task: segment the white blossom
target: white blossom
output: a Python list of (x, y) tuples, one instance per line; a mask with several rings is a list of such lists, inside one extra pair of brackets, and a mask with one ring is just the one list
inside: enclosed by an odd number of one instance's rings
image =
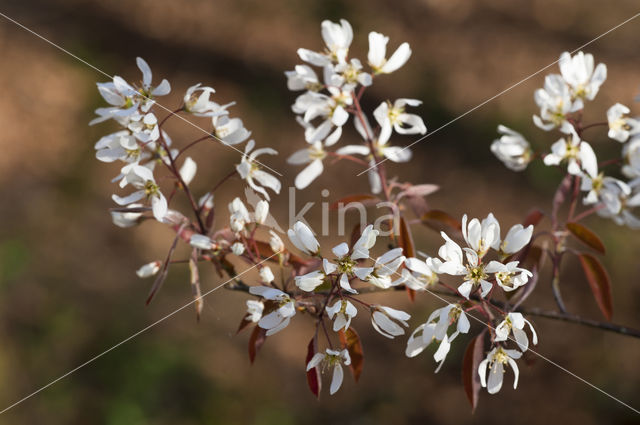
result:
[(442, 262), (437, 258), (428, 257), (424, 261), (418, 258), (410, 257), (405, 260), (406, 269), (403, 269), (402, 273), (406, 286), (413, 290), (420, 291), (424, 291), (429, 288), (434, 286), (439, 281), (438, 272), (438, 267)]
[(317, 255), (321, 246), (313, 234), (312, 230), (307, 225), (300, 221), (297, 221), (294, 225), (287, 233), (292, 244), (301, 251), (308, 255)]
[(498, 125), (498, 132), (503, 135), (498, 139), (494, 140), (491, 146), (491, 152), (508, 168), (514, 171), (523, 171), (531, 161), (533, 153), (529, 143), (521, 134), (502, 125)]
[(384, 336), (391, 339), (397, 336), (403, 335), (405, 332), (404, 328), (408, 327), (408, 323), (406, 321), (410, 319), (411, 316), (407, 313), (402, 311), (383, 306), (372, 306), (372, 310), (371, 319), (374, 329)]
[(551, 146), (551, 152), (545, 156), (543, 161), (547, 165), (559, 165), (562, 161), (567, 161), (567, 171), (571, 174), (576, 175), (580, 175), (583, 169), (590, 175), (597, 175), (597, 159), (591, 146), (587, 142), (582, 140), (572, 127), (569, 135), (560, 139)]
[(282, 240), (279, 235), (274, 232), (273, 230), (269, 230), (270, 237), (269, 244), (271, 249), (274, 253), (278, 253), (282, 252), (285, 248), (284, 244)]
[(517, 312), (512, 312), (507, 314), (505, 318), (495, 329), (496, 338), (493, 340), (497, 342), (505, 341), (509, 338), (509, 334), (512, 333), (518, 346), (522, 352), (526, 351), (529, 346), (529, 338), (524, 330), (525, 324), (528, 325), (532, 335), (532, 341), (534, 345), (537, 345), (538, 338), (534, 328), (528, 320), (524, 318), (522, 314)]
[(368, 273), (366, 280), (369, 283), (383, 289), (387, 289), (393, 286), (396, 286), (404, 282), (404, 278), (393, 279), (393, 276), (397, 274), (397, 270), (405, 261), (406, 257), (402, 255), (402, 248), (396, 248), (387, 252), (375, 260), (374, 265)]
[(138, 190), (125, 197), (121, 197), (117, 195), (112, 195), (112, 199), (120, 205), (126, 205), (134, 203), (144, 198), (150, 200), (154, 216), (157, 220), (161, 221), (167, 212), (168, 208), (166, 199), (156, 183), (152, 172), (149, 168), (135, 164), (131, 164), (131, 167), (127, 168), (127, 172), (123, 180), (124, 184), (131, 184), (134, 188)]
[(410, 57), (412, 52), (409, 44), (405, 42), (401, 44), (388, 60), (386, 57), (386, 50), (389, 39), (388, 37), (376, 32), (370, 32), (368, 37), (369, 41), (368, 61), (375, 74), (387, 74), (395, 71), (404, 65)]
[[(117, 226), (123, 228), (129, 228), (135, 226), (139, 224), (139, 220), (142, 216), (143, 212), (123, 212), (111, 211), (112, 222)], [(133, 203), (128, 205), (129, 209), (143, 208), (143, 204)]]
[(540, 115), (534, 115), (533, 120), (536, 126), (546, 131), (558, 128), (564, 133), (570, 132), (570, 125), (567, 120), (567, 115), (583, 108), (583, 104), (581, 99), (577, 99), (573, 100), (569, 88), (561, 76), (557, 74), (550, 74), (545, 77), (544, 88), (539, 89), (534, 92), (534, 99), (536, 103), (540, 108)]
[(505, 264), (495, 261), (494, 266), (496, 282), (505, 292), (510, 292), (526, 284), (532, 276), (531, 272), (523, 268), (518, 267), (518, 261), (513, 261)]
[(311, 144), (306, 148), (293, 153), (287, 160), (288, 163), (296, 165), (308, 164), (296, 177), (295, 182), (294, 182), (297, 189), (304, 189), (323, 172), (324, 168), (322, 161), (327, 155), (323, 148), (322, 142), (316, 142)]
[(288, 89), (292, 91), (307, 90), (316, 92), (322, 89), (323, 85), (319, 81), (317, 75), (313, 69), (307, 65), (296, 65), (293, 71), (286, 71), (285, 74), (287, 78), (287, 83)]
[(339, 24), (328, 20), (324, 20), (321, 25), (321, 29), (322, 37), (327, 48), (327, 53), (323, 54), (306, 49), (298, 49), (298, 55), (304, 61), (317, 66), (325, 66), (333, 62), (341, 63), (345, 62), (351, 42), (353, 38), (353, 33), (352, 28), (348, 21), (341, 19)]
[(240, 164), (236, 165), (236, 169), (241, 178), (247, 181), (248, 185), (254, 190), (262, 194), (267, 200), (271, 200), (265, 188), (269, 188), (277, 194), (281, 191), (281, 182), (273, 175), (262, 170), (260, 164), (255, 158), (263, 154), (277, 155), (277, 151), (271, 148), (260, 148), (251, 152), (255, 146), (255, 142), (251, 139), (247, 144)]
[(594, 60), (592, 54), (585, 54), (581, 51), (573, 56), (568, 52), (563, 52), (560, 57), (559, 61), (559, 65), (563, 79), (568, 84), (571, 89), (571, 93), (574, 98), (583, 98), (589, 100), (593, 100), (597, 94), (600, 87), (607, 77), (607, 67), (602, 63), (598, 64), (594, 70)]
[(315, 353), (307, 365), (306, 370), (308, 371), (322, 364), (322, 369), (333, 367), (332, 378), (330, 386), (330, 394), (332, 395), (339, 390), (343, 381), (344, 374), (342, 365), (350, 365), (351, 361), (349, 353), (346, 349), (339, 351), (338, 350), (326, 349), (326, 353)]
[(291, 319), (296, 314), (295, 305), (295, 301), (289, 297), (289, 295), (277, 289), (264, 286), (252, 286), (249, 291), (252, 295), (257, 295), (266, 299), (277, 302), (277, 308), (261, 318), (257, 325), (267, 330), (266, 335), (270, 336), (285, 328), (289, 324)]
[(260, 224), (264, 224), (268, 216), (269, 212), (269, 204), (266, 200), (261, 200), (256, 203), (254, 214), (254, 219), (255, 223)]
[[(501, 347), (496, 347), (489, 352), (484, 360), (479, 363), (478, 372), (482, 387), (486, 387), (490, 394), (495, 394), (501, 389), (504, 377), (504, 366), (508, 364), (514, 372), (514, 389), (517, 389), (519, 370), (515, 360), (521, 357), (521, 353), (516, 350), (504, 349)], [(489, 370), (489, 377), (487, 382), (487, 367)]]
[(373, 229), (373, 225), (368, 225), (363, 231), (360, 237), (354, 244), (351, 251), (347, 243), (342, 243), (334, 247), (332, 251), (336, 257), (335, 264), (329, 262), (332, 268), (340, 274), (339, 283), (341, 288), (347, 292), (356, 293), (357, 291), (350, 287), (349, 279), (354, 276), (363, 281), (367, 281), (374, 269), (371, 267), (359, 267), (357, 261), (369, 258), (369, 251), (374, 245), (379, 232)]
[(197, 165), (195, 161), (191, 157), (187, 157), (184, 162), (179, 171), (179, 174), (186, 185), (189, 185), (195, 176), (197, 171)]
[(374, 117), (381, 128), (379, 138), (380, 143), (386, 143), (389, 139), (393, 130), (400, 134), (425, 134), (427, 130), (422, 119), (418, 115), (406, 113), (404, 108), (408, 105), (413, 107), (419, 106), (422, 102), (415, 99), (409, 99), (401, 98), (395, 101), (393, 105), (389, 102), (382, 102), (374, 111)]
[(624, 105), (617, 103), (607, 110), (607, 118), (609, 126), (608, 136), (617, 141), (622, 143), (627, 141), (630, 136), (640, 133), (640, 121), (629, 117), (624, 116), (630, 113), (630, 109)]
[(211, 87), (203, 86), (199, 83), (188, 88), (183, 98), (184, 106), (184, 110), (197, 116), (204, 116), (223, 115), (228, 113), (224, 108), (209, 99), (211, 95), (216, 91)]
[(211, 239), (207, 236), (199, 234), (193, 234), (190, 238), (189, 244), (196, 248), (203, 250), (208, 250), (212, 249), (216, 246)]
[(329, 318), (334, 320), (333, 327), (334, 331), (344, 330), (345, 331), (350, 327), (351, 319), (357, 315), (357, 309), (352, 303), (347, 300), (337, 300), (331, 307), (327, 307), (326, 311)]
[(212, 118), (212, 122), (214, 130), (213, 134), (224, 143), (228, 145), (235, 145), (243, 142), (249, 138), (251, 134), (244, 126), (242, 120), (238, 118), (229, 118), (228, 115), (214, 115)]

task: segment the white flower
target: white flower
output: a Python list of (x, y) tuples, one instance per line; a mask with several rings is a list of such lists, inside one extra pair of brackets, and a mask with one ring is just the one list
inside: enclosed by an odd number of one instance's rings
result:
[(264, 267), (259, 268), (259, 274), (261, 279), (263, 283), (268, 284), (274, 281), (275, 278), (273, 273), (270, 267), (266, 266), (262, 266)]
[(241, 178), (247, 181), (248, 185), (254, 190), (262, 194), (267, 200), (271, 200), (265, 188), (269, 188), (278, 194), (281, 188), (281, 183), (276, 177), (262, 170), (260, 164), (255, 158), (263, 154), (277, 155), (277, 151), (271, 148), (259, 148), (251, 152), (255, 145), (254, 141), (250, 140), (247, 144), (240, 164), (236, 165), (236, 169)]
[(560, 139), (551, 146), (551, 152), (544, 157), (544, 163), (549, 166), (552, 165), (557, 165), (566, 160), (568, 164), (567, 171), (571, 174), (576, 175), (580, 175), (583, 169), (590, 175), (597, 175), (597, 159), (593, 150), (589, 144), (581, 139), (572, 127), (568, 136)]
[(333, 70), (335, 73), (330, 76), (330, 85), (336, 87), (341, 87), (343, 91), (353, 91), (358, 84), (366, 87), (372, 85), (372, 79), (371, 75), (363, 71), (361, 62), (357, 58), (352, 58), (349, 62), (341, 63), (335, 66)]
[(210, 95), (216, 92), (213, 88), (207, 86), (203, 86), (199, 83), (188, 88), (183, 98), (184, 106), (184, 110), (197, 116), (209, 116), (225, 114), (228, 112), (214, 102), (210, 101)]
[(322, 37), (328, 50), (326, 54), (322, 54), (311, 51), (307, 49), (298, 49), (298, 55), (304, 61), (317, 66), (326, 66), (332, 62), (336, 62), (340, 63), (345, 62), (348, 52), (348, 50), (353, 38), (353, 33), (351, 25), (345, 20), (341, 18), (340, 24), (332, 22), (328, 20), (324, 20), (321, 25), (321, 29)]
[(120, 205), (126, 205), (134, 203), (144, 198), (150, 199), (154, 216), (160, 222), (166, 214), (168, 209), (167, 201), (156, 183), (152, 172), (149, 168), (135, 164), (125, 167), (128, 170), (121, 184), (130, 184), (138, 190), (125, 197), (121, 197), (117, 195), (112, 195), (112, 199)]
[(298, 151), (291, 155), (287, 160), (288, 163), (296, 165), (309, 164), (296, 176), (295, 185), (297, 189), (304, 189), (323, 172), (324, 169), (322, 161), (327, 155), (321, 142), (315, 142), (307, 148)]
[(228, 145), (235, 145), (243, 142), (249, 138), (251, 134), (243, 125), (242, 119), (236, 118), (229, 118), (228, 115), (214, 115), (212, 118), (212, 122), (214, 130), (213, 134), (224, 143)]
[(152, 73), (150, 67), (145, 60), (137, 56), (136, 61), (138, 67), (141, 71), (143, 75), (142, 84), (142, 94), (149, 98), (154, 98), (152, 97), (167, 95), (171, 90), (169, 82), (164, 78), (158, 86), (152, 86)]
[(262, 318), (262, 314), (264, 310), (264, 304), (262, 301), (250, 300), (246, 300), (247, 310), (247, 314), (244, 319), (251, 322), (256, 323)]
[(204, 235), (198, 234), (193, 234), (191, 237), (189, 242), (191, 246), (203, 250), (208, 250), (213, 249), (215, 245), (210, 238)]
[(629, 117), (625, 117), (623, 116), (630, 113), (630, 109), (624, 105), (617, 103), (607, 110), (607, 116), (609, 127), (608, 136), (613, 139), (619, 142), (626, 142), (630, 136), (640, 133), (640, 121)]
[(336, 271), (337, 266), (331, 263), (327, 259), (323, 259), (323, 266), (322, 270), (316, 270), (301, 276), (296, 276), (294, 280), (297, 287), (304, 291), (310, 292), (315, 290), (318, 286), (322, 285), (325, 281), (327, 276)]
[(330, 349), (326, 349), (326, 353), (316, 353), (308, 363), (306, 369), (308, 371), (318, 366), (323, 362), (323, 369), (326, 367), (333, 367), (332, 380), (330, 386), (330, 394), (332, 395), (339, 390), (343, 381), (344, 374), (342, 365), (350, 365), (351, 361), (348, 351), (344, 349), (340, 351)]
[(389, 39), (388, 37), (376, 32), (369, 32), (369, 42), (368, 61), (375, 74), (387, 74), (395, 71), (404, 65), (410, 57), (412, 52), (408, 43), (405, 42), (401, 44), (388, 60), (386, 57), (386, 49)]
[(251, 217), (246, 207), (240, 198), (236, 197), (228, 206), (230, 214), (230, 226), (233, 232), (237, 233), (243, 230), (246, 225), (251, 222)]
[(363, 231), (360, 237), (355, 243), (350, 253), (349, 247), (347, 243), (342, 243), (334, 247), (332, 251), (337, 258), (335, 264), (329, 262), (330, 266), (335, 269), (331, 271), (337, 271), (340, 275), (339, 281), (340, 287), (348, 292), (357, 293), (350, 285), (349, 280), (354, 276), (363, 281), (367, 281), (374, 269), (371, 267), (360, 267), (356, 264), (358, 260), (369, 258), (369, 251), (374, 245), (379, 232), (373, 229), (373, 225), (368, 225)]
[(510, 292), (520, 287), (525, 285), (532, 276), (531, 272), (525, 269), (517, 267), (519, 261), (513, 261), (506, 264), (497, 262), (493, 262), (495, 273), (496, 282), (505, 292)]
[(136, 272), (137, 276), (141, 278), (144, 278), (152, 276), (158, 273), (162, 264), (160, 261), (154, 261), (140, 267)]
[(605, 188), (600, 192), (600, 199), (605, 207), (597, 211), (599, 216), (610, 218), (618, 225), (626, 225), (633, 229), (640, 229), (640, 219), (634, 215), (632, 211), (640, 206), (640, 179), (636, 178), (627, 184), (622, 182), (617, 185)]
[(514, 171), (523, 171), (531, 161), (533, 153), (529, 143), (521, 134), (510, 129), (500, 124), (497, 131), (503, 135), (498, 139), (494, 140), (491, 146), (491, 152), (508, 168)]
[[(596, 169), (591, 169), (590, 171), (582, 174), (580, 190), (588, 192), (587, 194), (583, 199), (583, 203), (586, 205), (591, 205), (600, 202), (602, 197), (601, 194), (608, 194), (628, 191), (625, 183), (613, 177), (605, 176), (603, 172), (598, 173)], [(595, 174), (590, 174), (594, 172), (595, 170)]]
[[(139, 220), (143, 213), (141, 212), (121, 212), (111, 211), (112, 222), (117, 226), (123, 228), (129, 228), (135, 226), (139, 224)], [(134, 203), (127, 206), (131, 209), (139, 208), (143, 208), (142, 204)]]
[(522, 313), (513, 312), (507, 314), (505, 318), (495, 329), (496, 336), (494, 341), (498, 342), (507, 340), (510, 333), (512, 333), (518, 346), (522, 352), (527, 351), (529, 344), (529, 338), (524, 330), (525, 324), (528, 325), (532, 335), (532, 341), (534, 345), (537, 345), (537, 335), (533, 327), (529, 321), (523, 317)]
[(284, 244), (282, 240), (273, 230), (269, 230), (270, 237), (269, 244), (271, 249), (274, 253), (278, 253), (282, 252), (285, 248)]
[[(499, 224), (493, 215), (489, 214), (482, 222), (473, 218), (467, 225), (467, 217), (463, 215), (462, 226), (463, 236), (469, 247), (463, 249), (443, 232), (441, 234), (446, 243), (439, 248), (439, 256), (445, 261), (438, 265), (438, 273), (460, 276), (464, 276), (464, 281), (458, 288), (459, 293), (467, 299), (472, 291), (479, 286), (481, 290), (479, 295), (484, 298), (491, 290), (493, 285), (489, 280), (489, 273), (501, 273), (505, 282), (512, 277), (510, 273), (521, 272), (518, 284), (524, 284), (528, 280), (529, 272), (523, 269), (516, 269), (517, 261), (506, 266), (498, 261), (491, 261), (487, 264), (482, 262), (482, 258), (490, 248), (497, 250), (504, 249), (515, 252), (528, 243), (533, 228), (524, 229), (517, 225), (512, 227), (508, 234), (504, 244), (501, 244)], [(513, 283), (509, 281), (509, 285), (504, 283), (505, 287), (509, 287)], [(503, 256), (508, 255), (502, 250)]]
[(397, 273), (397, 269), (402, 265), (406, 258), (402, 254), (402, 248), (396, 248), (389, 251), (376, 259), (374, 265), (366, 278), (366, 281), (380, 288), (387, 289), (393, 286), (397, 286), (405, 281), (402, 277), (395, 280), (391, 277)]
[[(503, 256), (507, 256), (516, 253), (525, 247), (530, 241), (534, 230), (534, 226), (530, 225), (525, 228), (522, 224), (517, 224), (511, 227), (503, 241), (499, 245), (499, 251)], [(499, 235), (499, 224), (498, 226), (498, 237)]]
[[(347, 121), (350, 114), (346, 111), (345, 106), (351, 105), (353, 101), (351, 92), (335, 87), (328, 87), (331, 96), (320, 94), (316, 94), (304, 105), (304, 109), (293, 108), (295, 113), (304, 113), (302, 125), (305, 127), (305, 140), (309, 143), (324, 141), (327, 146), (335, 144), (339, 139), (342, 133), (342, 127)], [(317, 126), (311, 125), (311, 122), (317, 118), (324, 120)]]
[(640, 136), (634, 136), (623, 146), (622, 155), (624, 162), (621, 170), (624, 175), (629, 178), (633, 178), (640, 177)]
[(240, 256), (244, 253), (245, 249), (245, 245), (239, 242), (236, 242), (232, 244), (230, 249), (232, 253), (238, 256)]
[(405, 334), (403, 327), (408, 327), (408, 323), (406, 321), (411, 317), (408, 313), (398, 310), (383, 306), (372, 306), (372, 313), (371, 318), (374, 329), (384, 336), (391, 339), (397, 336)]
[(289, 297), (289, 295), (277, 289), (264, 286), (252, 286), (249, 291), (251, 294), (260, 296), (268, 300), (277, 301), (277, 309), (262, 317), (258, 323), (260, 327), (267, 330), (266, 335), (269, 336), (274, 334), (285, 328), (289, 324), (291, 319), (296, 314), (295, 305), (295, 301)]
[(402, 272), (405, 279), (405, 285), (411, 289), (418, 291), (423, 291), (430, 287), (434, 286), (439, 281), (438, 272), (438, 268), (441, 263), (440, 259), (428, 257), (423, 261), (417, 258), (410, 257), (405, 260), (405, 264), (406, 268)]
[(197, 165), (195, 161), (191, 157), (187, 157), (184, 162), (179, 171), (179, 173), (183, 181), (187, 185), (189, 185), (195, 176), (197, 171)]
[[(427, 321), (414, 330), (408, 341), (405, 353), (408, 357), (414, 357), (419, 354), (434, 341), (440, 341), (440, 345), (434, 354), (434, 360), (440, 363), (435, 371), (438, 372), (444, 361), (450, 349), (451, 343), (460, 333), (468, 333), (470, 328), (470, 324), (462, 307), (458, 304), (449, 304), (448, 306), (435, 310), (429, 317)], [(447, 331), (450, 325), (457, 322), (456, 329), (451, 335), (447, 335)]]
[(393, 130), (400, 134), (425, 134), (427, 130), (422, 119), (418, 115), (405, 113), (406, 104), (413, 107), (418, 106), (423, 102), (413, 99), (400, 98), (395, 101), (393, 105), (389, 102), (382, 102), (374, 111), (374, 116), (381, 128), (378, 139), (381, 144), (386, 143), (389, 139)]
[(569, 52), (562, 53), (559, 60), (559, 65), (562, 76), (571, 89), (571, 93), (574, 98), (584, 98), (589, 100), (593, 100), (597, 94), (601, 85), (607, 79), (607, 69), (605, 64), (601, 63), (596, 66), (594, 71), (594, 60), (592, 54), (585, 54), (581, 51), (572, 57)]
[(322, 89), (323, 85), (319, 81), (315, 71), (307, 65), (296, 65), (293, 71), (286, 71), (285, 74), (287, 78), (287, 83), (288, 89), (292, 91), (307, 90), (316, 92)]
[(160, 136), (160, 131), (157, 118), (153, 113), (150, 112), (143, 115), (137, 114), (132, 116), (127, 127), (132, 133), (135, 138), (142, 143), (148, 144), (157, 141)]
[(142, 150), (137, 141), (130, 131), (122, 130), (103, 137), (95, 144), (96, 154), (96, 158), (101, 161), (109, 163), (118, 160), (128, 163), (139, 162), (142, 160), (151, 157), (149, 153)]
[(330, 319), (334, 320), (333, 326), (333, 330), (336, 331), (343, 330), (345, 331), (350, 327), (351, 319), (357, 315), (357, 310), (355, 306), (350, 302), (346, 300), (337, 300), (332, 306), (327, 308), (326, 311)]
[[(497, 347), (488, 352), (486, 359), (479, 363), (478, 372), (482, 387), (487, 387), (489, 394), (495, 394), (501, 389), (504, 376), (504, 366), (508, 364), (514, 372), (514, 389), (517, 389), (519, 370), (514, 359), (521, 358), (521, 353), (516, 350), (506, 350), (501, 347)], [(486, 378), (487, 372), (487, 365), (489, 369), (489, 374), (488, 383)]]
[(569, 88), (560, 75), (556, 74), (546, 75), (544, 88), (539, 89), (534, 92), (534, 99), (536, 103), (541, 109), (540, 116), (534, 115), (533, 120), (536, 126), (546, 131), (559, 127), (563, 133), (568, 133), (570, 125), (566, 119), (568, 114), (575, 112), (583, 108), (583, 104), (581, 99), (572, 100)]
[(287, 233), (292, 244), (301, 251), (308, 255), (314, 255), (318, 254), (320, 246), (318, 242), (310, 228), (302, 222), (298, 221), (294, 225)]
[(214, 194), (210, 192), (209, 192), (204, 195), (198, 200), (198, 206), (205, 211), (213, 209), (214, 205)]

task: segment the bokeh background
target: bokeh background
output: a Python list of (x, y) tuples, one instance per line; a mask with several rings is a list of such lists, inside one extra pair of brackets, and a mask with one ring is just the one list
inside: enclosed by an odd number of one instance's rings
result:
[[(367, 35), (372, 29), (391, 36), (390, 48), (408, 40), (414, 55), (401, 71), (375, 81), (364, 102), (369, 111), (385, 98), (412, 97), (425, 101), (418, 110), (430, 130), (438, 127), (556, 59), (562, 51), (574, 49), (638, 12), (638, 2), (627, 0), (606, 4), (600, 1), (417, 0), (388, 2), (380, 0), (256, 1), (3, 0), (1, 11), (104, 71), (137, 82), (136, 55), (147, 59), (157, 78), (169, 78), (174, 91), (161, 102), (170, 108), (177, 107), (186, 88), (198, 81), (216, 87), (218, 102), (238, 101), (232, 113), (243, 118), (259, 144), (273, 146), (282, 154), (267, 163), (284, 174), (283, 186), (290, 186), (298, 170), (285, 162), (287, 156), (304, 145), (303, 135), (289, 108), (296, 95), (287, 91), (283, 72), (298, 63), (296, 48), (321, 49), (320, 21), (348, 18), (356, 32), (351, 54), (366, 60)], [(191, 300), (187, 269), (176, 265), (156, 300), (146, 308), (144, 303), (151, 281), (138, 279), (133, 272), (142, 264), (165, 256), (172, 232), (150, 223), (129, 231), (112, 226), (108, 212), (117, 166), (95, 161), (93, 142), (114, 128), (108, 124), (88, 127), (94, 109), (103, 103), (94, 86), (105, 77), (6, 20), (0, 18), (0, 340), (0, 409), (10, 404)], [(244, 312), (245, 295), (221, 290), (207, 296), (202, 321), (197, 323), (192, 309), (187, 309), (0, 416), (0, 424), (271, 424), (558, 423), (637, 423), (638, 416), (552, 365), (532, 356), (522, 364), (519, 390), (506, 385), (497, 397), (482, 393), (477, 411), (472, 415), (461, 384), (460, 363), (467, 339), (459, 338), (439, 375), (429, 354), (408, 360), (404, 355), (404, 340), (390, 342), (372, 331), (363, 312), (355, 321), (367, 354), (363, 376), (357, 385), (348, 375), (339, 394), (317, 401), (306, 389), (303, 355), (313, 326), (303, 318), (267, 342), (253, 367), (245, 354), (248, 334), (233, 335)], [(547, 210), (559, 173), (534, 165), (521, 175), (509, 172), (488, 152), (498, 122), (520, 130), (538, 149), (546, 149), (556, 138), (533, 128), (533, 90), (542, 85), (542, 73), (416, 145), (414, 159), (407, 167), (390, 164), (389, 173), (407, 181), (440, 183), (442, 190), (428, 199), (431, 205), (457, 215), (483, 216), (492, 210), (506, 226), (517, 222), (535, 205)], [(637, 408), (640, 404), (640, 340), (545, 319), (535, 319), (542, 354)], [(608, 66), (609, 78), (586, 113), (586, 121), (602, 121), (607, 107), (618, 101), (639, 110), (633, 99), (640, 89), (640, 23), (637, 19), (586, 48)], [(640, 328), (639, 234), (593, 217), (588, 223), (601, 234), (609, 251), (605, 261), (614, 285), (614, 321)], [(352, 165), (339, 163), (296, 198), (298, 203), (328, 200), (367, 189), (366, 177), (356, 178)], [(194, 184), (203, 191), (225, 174), (239, 157), (231, 150), (207, 144), (195, 152), (200, 168)], [(566, 263), (562, 280), (569, 311), (596, 318), (601, 316), (575, 261)], [(412, 329), (442, 303), (425, 294), (411, 305), (401, 293), (384, 296), (385, 303), (412, 313)], [(527, 305), (554, 308), (547, 273)], [(615, 156), (620, 148), (600, 130), (590, 130), (588, 139), (600, 151)], [(171, 120), (167, 127), (176, 142), (193, 140), (200, 133), (179, 120)], [(417, 247), (431, 253), (439, 244), (439, 236), (427, 228), (415, 228)], [(243, 189), (237, 180), (215, 200), (222, 207)], [(222, 281), (211, 270), (203, 271), (203, 291)], [(275, 216), (286, 214), (286, 194), (274, 201)], [(318, 203), (307, 217), (317, 224), (321, 210)], [(358, 140), (352, 129), (343, 136), (343, 143)], [(393, 143), (409, 144), (412, 138), (394, 138)], [(332, 190), (328, 199), (319, 194), (323, 188)]]

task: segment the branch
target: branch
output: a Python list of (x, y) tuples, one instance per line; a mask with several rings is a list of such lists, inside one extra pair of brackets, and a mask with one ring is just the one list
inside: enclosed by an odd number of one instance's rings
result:
[[(516, 311), (526, 315), (535, 316), (572, 323), (633, 337), (640, 338), (640, 330), (621, 325), (584, 318), (577, 315), (555, 311), (536, 308), (517, 308)], [(226, 289), (244, 292), (248, 293), (250, 286), (239, 280), (235, 280), (224, 286)], [(404, 290), (404, 286), (400, 285), (391, 289), (383, 289), (375, 287), (368, 287), (359, 289), (360, 294), (380, 292), (385, 292), (391, 290)], [(456, 296), (449, 291), (436, 289), (430, 289), (431, 292), (442, 295), (449, 296)], [(488, 300), (491, 304), (499, 308), (503, 309), (507, 306), (504, 302), (493, 300)], [(469, 297), (476, 301), (482, 300), (477, 295)]]

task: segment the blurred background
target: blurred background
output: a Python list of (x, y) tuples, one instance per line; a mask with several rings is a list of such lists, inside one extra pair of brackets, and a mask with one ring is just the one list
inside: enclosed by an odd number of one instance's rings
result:
[[(172, 109), (179, 106), (185, 89), (196, 82), (215, 87), (217, 102), (238, 101), (231, 114), (242, 118), (259, 145), (275, 147), (281, 154), (266, 163), (284, 174), (283, 187), (289, 187), (299, 169), (286, 164), (286, 157), (304, 146), (303, 134), (289, 108), (297, 95), (287, 91), (283, 72), (298, 63), (297, 47), (321, 50), (320, 21), (347, 18), (356, 33), (350, 55), (366, 60), (368, 31), (376, 30), (390, 36), (390, 50), (408, 40), (414, 56), (399, 72), (377, 79), (363, 101), (370, 112), (381, 100), (408, 97), (425, 101), (417, 110), (431, 131), (607, 30), (638, 12), (637, 1), (623, 0), (607, 5), (600, 1), (418, 0), (387, 2), (381, 0), (249, 1), (3, 0), (1, 11), (111, 75), (138, 82), (135, 56), (147, 59), (157, 80), (168, 78), (173, 92), (160, 102)], [(108, 215), (118, 166), (95, 161), (93, 143), (116, 127), (109, 124), (88, 127), (95, 108), (104, 104), (94, 85), (106, 77), (7, 21), (0, 18), (0, 193), (0, 409), (14, 402), (191, 300), (187, 267), (176, 265), (152, 305), (143, 304), (152, 281), (138, 279), (134, 271), (142, 264), (165, 257), (172, 232), (152, 222), (131, 230), (114, 227)], [(410, 360), (404, 356), (405, 339), (390, 341), (372, 331), (364, 311), (355, 320), (367, 354), (362, 377), (357, 385), (348, 374), (338, 395), (317, 401), (305, 386), (304, 362), (306, 343), (313, 331), (311, 320), (296, 320), (287, 330), (269, 339), (252, 367), (245, 352), (249, 333), (234, 334), (244, 311), (245, 294), (220, 290), (206, 298), (203, 319), (197, 324), (192, 308), (185, 310), (0, 416), (0, 424), (285, 424), (544, 423), (638, 423), (637, 415), (534, 355), (522, 362), (519, 389), (511, 389), (511, 374), (498, 396), (481, 393), (479, 407), (472, 415), (461, 384), (460, 365), (467, 339), (460, 337), (439, 374), (429, 353)], [(414, 146), (414, 159), (407, 166), (389, 165), (388, 172), (403, 181), (441, 184), (441, 191), (429, 198), (430, 204), (460, 218), (464, 212), (482, 218), (492, 210), (506, 229), (537, 205), (546, 211), (561, 174), (536, 164), (518, 175), (507, 170), (488, 152), (499, 122), (522, 132), (538, 149), (545, 150), (557, 137), (537, 130), (532, 123), (534, 89), (543, 85), (544, 72)], [(546, 319), (533, 319), (541, 339), (537, 351), (637, 408), (640, 404), (640, 340)], [(633, 21), (584, 49), (608, 66), (608, 79), (586, 111), (586, 122), (603, 121), (607, 107), (618, 101), (639, 112), (633, 99), (640, 89), (640, 20)], [(593, 217), (586, 223), (601, 234), (609, 252), (604, 260), (613, 281), (614, 321), (638, 328), (640, 300), (639, 234)], [(317, 202), (307, 218), (319, 224), (320, 202), (368, 190), (367, 177), (356, 178), (353, 165), (339, 162), (303, 192), (296, 192), (296, 203)], [(193, 185), (203, 193), (239, 160), (235, 152), (210, 143), (192, 151), (200, 168)], [(563, 289), (569, 311), (600, 320), (601, 316), (576, 261), (564, 263)], [(442, 303), (424, 294), (412, 305), (403, 293), (384, 295), (385, 304), (411, 312), (413, 329)], [(619, 145), (607, 139), (604, 130), (594, 129), (585, 137), (602, 157), (619, 155)], [(555, 308), (545, 273), (526, 305)], [(176, 143), (192, 141), (199, 131), (174, 118), (166, 126)], [(430, 229), (415, 227), (416, 246), (433, 253), (441, 238)], [(237, 181), (215, 197), (222, 210), (244, 187)], [(210, 270), (203, 270), (203, 292), (223, 282)], [(286, 194), (274, 198), (275, 217), (286, 217)], [(357, 142), (356, 132), (349, 128), (340, 143)], [(394, 137), (393, 144), (407, 144), (416, 139)], [(327, 199), (319, 194), (325, 187), (332, 191)]]

